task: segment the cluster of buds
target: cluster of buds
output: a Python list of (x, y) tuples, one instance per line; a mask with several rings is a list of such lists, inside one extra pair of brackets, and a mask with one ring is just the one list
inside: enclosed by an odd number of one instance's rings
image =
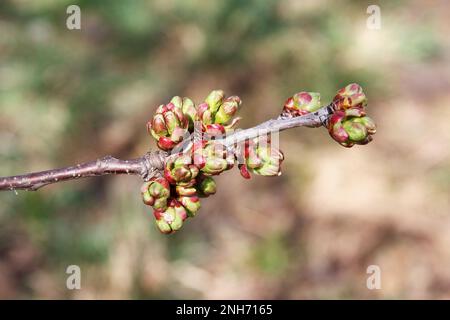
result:
[(235, 161), (235, 157), (233, 153), (228, 151), (223, 145), (213, 140), (209, 141), (203, 141), (195, 143), (192, 150), (193, 154), (194, 163), (198, 166), (203, 174), (207, 176), (211, 176), (218, 175), (227, 170), (231, 169), (234, 165)]
[(192, 180), (188, 183), (174, 185), (169, 183), (167, 179), (163, 178), (155, 178), (148, 182), (144, 183), (141, 190), (144, 203), (153, 207), (153, 213), (155, 217), (157, 226), (162, 233), (172, 233), (178, 230), (182, 227), (185, 220), (189, 217), (194, 217), (200, 208), (200, 197), (206, 197), (216, 193), (216, 184), (213, 178), (199, 174), (197, 178)]
[[(186, 219), (196, 216), (201, 206), (200, 199), (215, 194), (217, 186), (213, 177), (232, 168), (237, 161), (242, 177), (249, 179), (251, 173), (264, 176), (277, 176), (281, 174), (281, 164), (284, 159), (283, 153), (272, 144), (268, 135), (260, 136), (234, 145), (229, 151), (220, 141), (221, 136), (233, 130), (240, 118), (234, 117), (241, 104), (240, 98), (236, 96), (226, 97), (222, 90), (213, 90), (197, 107), (191, 99), (176, 96), (167, 104), (159, 106), (154, 116), (148, 123), (148, 129), (160, 149), (172, 152), (166, 160), (163, 174), (143, 184), (141, 191), (144, 203), (153, 207), (157, 227), (163, 233), (173, 233), (181, 228)], [(365, 144), (371, 141), (376, 129), (374, 122), (365, 114), (366, 98), (360, 86), (356, 84), (351, 84), (338, 91), (332, 103), (333, 114), (324, 123), (332, 137), (343, 146), (350, 147), (356, 144)], [(299, 117), (319, 110), (321, 106), (319, 93), (302, 91), (286, 100), (280, 119)], [(190, 147), (186, 150), (172, 150), (186, 139)], [(195, 130), (195, 139), (191, 139)], [(201, 136), (197, 139), (199, 130)], [(310, 126), (316, 126), (315, 122)]]
[[(165, 105), (160, 105), (157, 109), (155, 114), (152, 119), (147, 125), (148, 130), (157, 142), (158, 147), (164, 151), (168, 151), (175, 147), (178, 143), (182, 141), (185, 135), (188, 131), (189, 121), (188, 115), (184, 113), (181, 105), (171, 102)], [(188, 105), (188, 102), (193, 103), (189, 98), (185, 101)], [(171, 101), (175, 100), (180, 97), (176, 97)]]
[(154, 211), (153, 212), (156, 219), (156, 224), (162, 233), (170, 233), (180, 229), (184, 221), (187, 217), (187, 212), (177, 201), (171, 198), (171, 187), (168, 181), (164, 178), (156, 178), (144, 183), (141, 188), (142, 197), (145, 204), (153, 207)]
[(201, 122), (203, 131), (213, 136), (222, 135), (230, 131), (236, 126), (240, 119), (241, 118), (233, 118), (241, 104), (241, 99), (237, 96), (231, 96), (226, 98), (224, 92), (221, 90), (213, 90), (208, 96), (205, 101), (198, 106), (197, 115), (197, 120)]
[(196, 122), (201, 124), (202, 138), (194, 144), (189, 152), (173, 154), (166, 160), (163, 177), (157, 177), (143, 184), (141, 191), (144, 203), (153, 207), (157, 227), (163, 233), (172, 233), (180, 229), (187, 218), (195, 216), (201, 207), (200, 198), (207, 197), (216, 193), (216, 182), (212, 177), (232, 168), (236, 160), (234, 154), (229, 152), (223, 145), (212, 140), (203, 139), (203, 135), (216, 138), (232, 130), (240, 118), (233, 118), (241, 104), (240, 98), (236, 96), (225, 97), (223, 90), (214, 90), (207, 97), (204, 102), (196, 106), (190, 98), (173, 97), (170, 103), (158, 107), (154, 116), (147, 124), (148, 129), (160, 149), (170, 151), (195, 131)]
[(328, 130), (332, 138), (344, 147), (351, 147), (355, 144), (364, 145), (373, 140), (372, 135), (376, 133), (376, 126), (373, 120), (366, 115), (365, 107), (367, 106), (367, 99), (361, 87), (357, 84), (353, 83), (339, 90), (333, 101), (334, 113), (328, 121)]
[(156, 225), (162, 233), (172, 233), (180, 229), (187, 218), (195, 216), (200, 208), (200, 197), (207, 197), (216, 193), (216, 184), (213, 178), (205, 175), (192, 162), (192, 156), (185, 154), (178, 154), (168, 160), (166, 164), (163, 177), (154, 178), (143, 184), (141, 191), (144, 203), (153, 207), (153, 212), (156, 219)]

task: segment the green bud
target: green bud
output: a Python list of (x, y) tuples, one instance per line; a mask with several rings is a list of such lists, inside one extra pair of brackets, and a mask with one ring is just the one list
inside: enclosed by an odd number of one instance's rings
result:
[(205, 100), (206, 104), (207, 103), (212, 114), (215, 114), (221, 105), (223, 101), (224, 97), (224, 92), (221, 90), (212, 90)]
[(241, 104), (241, 101), (239, 97), (235, 96), (230, 96), (232, 97), (227, 98), (219, 108), (216, 114), (215, 113), (215, 118), (214, 122), (220, 124), (225, 124), (227, 123), (233, 118)]
[(143, 200), (144, 203), (151, 206), (154, 202), (154, 198), (150, 195), (149, 190), (148, 190), (151, 183), (152, 182), (146, 182), (142, 185), (141, 189), (141, 193)]
[(277, 176), (281, 174), (281, 164), (284, 159), (283, 153), (279, 150), (270, 146), (271, 145), (266, 145), (266, 146), (258, 148), (258, 155), (262, 162), (262, 166), (251, 171), (259, 175), (266, 176)]
[(212, 177), (202, 176), (202, 178), (200, 182), (198, 184), (198, 189), (200, 193), (201, 196), (207, 197), (216, 193), (217, 187), (215, 180)]
[(191, 186), (176, 185), (176, 193), (181, 196), (191, 196), (195, 195), (197, 191), (195, 187)]
[(194, 146), (193, 156), (195, 160), (195, 164), (199, 167), (201, 172), (206, 176), (217, 175), (223, 172), (223, 171), (231, 169), (233, 167), (235, 160), (234, 153), (227, 151), (223, 144), (212, 141), (209, 141), (207, 144), (206, 141), (203, 143), (197, 145), (199, 146)]
[(192, 159), (191, 159), (190, 155), (186, 154), (180, 154), (175, 158), (174, 162), (174, 166), (177, 167), (179, 167), (191, 164), (192, 163)]
[(355, 83), (352, 83), (343, 88), (338, 91), (336, 96), (334, 97), (333, 102), (335, 110), (342, 110), (344, 111), (350, 109), (359, 109), (363, 110), (367, 103), (367, 99), (365, 95), (361, 86)]
[(186, 210), (182, 204), (175, 200), (172, 200), (171, 206), (175, 209), (175, 211), (176, 215), (180, 217), (182, 221), (185, 221), (187, 219), (188, 215)]
[(174, 96), (171, 100), (170, 102), (173, 103), (176, 108), (182, 109), (183, 105), (183, 100), (182, 98), (178, 96)]
[(159, 199), (155, 199), (154, 203), (152, 207), (155, 209), (165, 209), (167, 206), (167, 198), (163, 198)]
[(180, 153), (177, 157), (169, 159), (166, 164), (164, 171), (164, 176), (170, 184), (187, 185), (198, 175), (199, 171), (198, 167), (192, 164), (192, 160), (190, 155)]
[(268, 163), (264, 163), (263, 166), (257, 169), (252, 170), (253, 173), (263, 176), (277, 176), (281, 175), (281, 172), (280, 163), (270, 162)]
[(173, 213), (174, 218), (171, 224), (172, 231), (177, 231), (182, 227), (183, 223), (182, 217), (178, 214), (177, 213), (175, 209), (173, 209), (174, 211), (174, 215)]
[(174, 100), (175, 104), (171, 102), (166, 105), (160, 105), (157, 110), (151, 121), (148, 122), (147, 127), (152, 136), (157, 142), (159, 148), (166, 151), (170, 150), (177, 144), (182, 141), (183, 137), (187, 133), (189, 124), (189, 119), (183, 114), (182, 110), (179, 106), (179, 97), (174, 97), (173, 102)]
[(202, 120), (201, 118), (202, 123), (206, 125), (214, 123), (213, 122), (213, 115), (211, 111), (210, 110), (206, 110), (202, 115)]
[(167, 180), (163, 178), (155, 178), (143, 184), (141, 188), (141, 192), (143, 199), (144, 203), (151, 206), (155, 209), (165, 209), (167, 206), (167, 200), (170, 195), (170, 188), (169, 184)]
[(263, 164), (263, 159), (259, 156), (257, 151), (255, 150), (257, 149), (250, 149), (248, 153), (248, 156), (246, 160), (246, 164), (249, 169), (253, 169), (260, 168)]
[(158, 218), (156, 220), (156, 224), (159, 229), (161, 232), (166, 234), (171, 233), (178, 230), (182, 227), (183, 223), (183, 218), (181, 213), (180, 215), (180, 211), (176, 209), (177, 208), (171, 206), (167, 208), (164, 212), (160, 212), (157, 214)]
[(218, 175), (224, 171), (228, 169), (228, 163), (226, 159), (224, 159), (216, 157), (210, 157), (212, 158), (207, 158), (207, 159), (204, 166), (201, 170), (205, 175)]
[(255, 139), (245, 145), (244, 150), (240, 150), (239, 156), (244, 158), (245, 164), (240, 165), (241, 175), (246, 179), (250, 178), (249, 172), (264, 176), (277, 176), (281, 174), (281, 164), (284, 159), (283, 153), (279, 150), (271, 146), (270, 141), (264, 140), (264, 137), (259, 139)]
[(162, 219), (158, 220), (155, 220), (155, 223), (157, 227), (160, 231), (162, 233), (167, 234), (172, 233), (172, 229), (170, 225)]
[(170, 190), (168, 184), (166, 180), (162, 178), (157, 178), (155, 179), (150, 181), (150, 183), (148, 189), (150, 195), (156, 198), (168, 198), (170, 195)]
[(194, 217), (200, 208), (201, 206), (200, 199), (196, 196), (182, 196), (178, 198), (178, 200), (183, 206), (186, 210), (188, 214), (188, 216), (193, 217)]
[(196, 119), (202, 122), (203, 125), (208, 125), (213, 123), (213, 118), (212, 113), (209, 109), (209, 105), (207, 103), (203, 103), (199, 105), (197, 109), (197, 115)]
[(362, 88), (359, 84), (353, 83), (352, 83), (342, 88), (337, 92), (337, 96), (344, 97), (350, 97), (356, 94), (364, 93)]
[(283, 110), (283, 114), (293, 116), (300, 116), (317, 110), (321, 107), (320, 98), (320, 94), (315, 92), (304, 92), (304, 91), (295, 94), (291, 97), (286, 100)]
[(369, 117), (367, 116), (363, 116), (365, 117), (358, 118), (354, 118), (353, 121), (354, 122), (360, 123), (364, 125), (366, 128), (368, 133), (371, 134), (375, 134), (376, 132), (376, 125), (374, 121)]
[(348, 120), (343, 122), (343, 127), (345, 131), (346, 131), (348, 135), (350, 140), (355, 143), (363, 140), (366, 138), (368, 133), (366, 128), (363, 124), (355, 122), (351, 120)]
[(196, 118), (197, 111), (195, 107), (195, 105), (192, 100), (186, 97), (184, 98), (178, 97), (180, 96), (176, 96), (172, 98), (171, 103), (173, 103), (174, 104), (176, 108), (180, 109), (184, 115), (188, 118), (189, 124), (189, 129), (192, 130), (194, 125), (194, 122)]
[(183, 98), (183, 105), (182, 110), (184, 114), (188, 117), (189, 121), (189, 126), (192, 131), (194, 127), (194, 123), (196, 119), (197, 111), (194, 103), (191, 99), (187, 98)]
[(348, 109), (344, 111), (338, 109), (330, 118), (328, 122), (328, 130), (332, 138), (345, 147), (351, 147), (355, 144), (364, 145), (372, 141), (372, 135), (376, 133), (376, 126), (373, 120), (366, 116), (349, 116), (347, 111), (352, 109)]

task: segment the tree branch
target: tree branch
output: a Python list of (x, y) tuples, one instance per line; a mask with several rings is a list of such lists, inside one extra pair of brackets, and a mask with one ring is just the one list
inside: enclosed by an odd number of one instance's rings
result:
[(218, 141), (222, 143), (227, 147), (230, 147), (243, 141), (266, 135), (274, 132), (278, 132), (293, 128), (302, 126), (313, 127), (319, 127), (326, 124), (329, 117), (333, 114), (334, 110), (331, 103), (330, 105), (323, 107), (316, 111), (316, 112), (297, 117), (286, 117), (281, 115), (276, 119), (271, 119), (256, 126), (248, 129), (236, 131), (236, 132)]
[[(165, 152), (159, 151), (150, 152), (139, 158), (130, 160), (121, 160), (108, 156), (102, 158), (95, 161), (88, 162), (69, 167), (8, 177), (0, 177), (0, 191), (9, 191), (20, 190), (35, 191), (47, 185), (64, 181), (73, 180), (84, 178), (114, 174), (141, 175), (142, 179), (147, 181), (164, 170), (165, 159), (170, 155)], [(223, 144), (228, 148), (240, 143), (241, 142), (271, 133), (301, 126), (318, 127), (325, 124), (330, 116), (334, 111), (332, 105), (328, 105), (312, 113), (302, 116), (291, 118), (282, 115), (276, 119), (272, 119), (251, 128), (243, 130), (238, 130), (226, 137), (215, 140)], [(193, 138), (189, 138), (181, 144), (180, 148), (175, 148), (177, 153), (189, 151), (192, 145)]]
[(154, 176), (159, 171), (164, 169), (164, 161), (167, 155), (165, 152), (156, 151), (147, 154), (140, 158), (129, 160), (121, 160), (108, 156), (102, 158), (95, 161), (88, 162), (69, 167), (62, 168), (16, 176), (6, 177), (0, 178), (0, 191), (12, 190), (10, 191), (19, 190), (35, 191), (47, 185), (64, 181), (73, 180), (90, 177), (100, 176), (114, 174), (140, 175), (145, 181)]

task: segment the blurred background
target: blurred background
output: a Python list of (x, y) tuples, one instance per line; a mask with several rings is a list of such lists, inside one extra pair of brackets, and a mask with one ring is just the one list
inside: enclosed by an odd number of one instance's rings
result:
[[(286, 98), (301, 90), (321, 92), (324, 104), (330, 101), (338, 89), (353, 81), (362, 85), (369, 99), (369, 112), (379, 126), (372, 144), (346, 149), (335, 143), (324, 129), (297, 128), (281, 134), (281, 147), (286, 157), (281, 178), (254, 177), (246, 182), (235, 169), (218, 178), (218, 194), (205, 200), (197, 217), (188, 221), (179, 232), (168, 237), (157, 232), (151, 211), (141, 203), (139, 177), (113, 176), (52, 185), (34, 193), (0, 192), (0, 298), (134, 299), (139, 298), (247, 299), (280, 298), (292, 299), (369, 298), (450, 298), (450, 40), (450, 4), (446, 1), (324, 1), (320, 0), (242, 1), (159, 0), (149, 1), (1, 0), (0, 11), (0, 177), (75, 164), (109, 154), (121, 158), (137, 157), (156, 146), (146, 132), (146, 123), (158, 105), (177, 95), (188, 96), (200, 103), (210, 90), (220, 88), (243, 99), (242, 127), (249, 127), (278, 115)], [(81, 269), (81, 290), (66, 289), (66, 267), (77, 264)], [(81, 30), (66, 29), (67, 7), (73, 3), (81, 7)], [(368, 265), (378, 265), (381, 270), (381, 290), (369, 290), (366, 285)], [(367, 6), (374, 4), (381, 8), (381, 29), (367, 28)]]

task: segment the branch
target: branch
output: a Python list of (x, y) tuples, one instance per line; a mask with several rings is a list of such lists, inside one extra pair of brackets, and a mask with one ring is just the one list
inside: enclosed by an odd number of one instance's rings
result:
[[(75, 166), (15, 176), (5, 177), (0, 177), (0, 191), (8, 191), (20, 190), (35, 191), (47, 185), (64, 181), (75, 180), (83, 178), (116, 174), (139, 175), (143, 179), (147, 181), (164, 170), (164, 166), (166, 159), (169, 155), (165, 152), (159, 151), (150, 152), (139, 158), (130, 160), (120, 160), (109, 156), (90, 162), (79, 164)], [(215, 141), (223, 144), (227, 147), (231, 147), (241, 142), (271, 133), (301, 126), (316, 127), (325, 124), (329, 117), (333, 113), (333, 109), (330, 105), (321, 108), (315, 112), (302, 116), (291, 118), (281, 116), (276, 119), (272, 119), (251, 128), (243, 130), (238, 130), (228, 136)], [(179, 148), (175, 148), (176, 152), (185, 152), (189, 151), (192, 145), (193, 137), (183, 142)]]
[(11, 191), (20, 190), (35, 191), (47, 185), (64, 181), (75, 180), (83, 178), (116, 174), (139, 175), (145, 180), (152, 178), (156, 173), (164, 168), (164, 161), (167, 155), (165, 152), (156, 151), (147, 154), (139, 158), (131, 160), (121, 160), (108, 156), (102, 158), (95, 161), (88, 162), (69, 167), (39, 172), (16, 176), (4, 177), (0, 177), (0, 191)]
[(218, 141), (229, 147), (244, 141), (269, 134), (274, 132), (278, 132), (293, 128), (302, 126), (313, 127), (319, 127), (326, 124), (327, 121), (334, 111), (332, 104), (321, 108), (315, 112), (301, 116), (292, 118), (281, 115), (276, 119), (272, 119), (262, 123), (252, 128), (243, 130), (239, 130), (227, 137)]

